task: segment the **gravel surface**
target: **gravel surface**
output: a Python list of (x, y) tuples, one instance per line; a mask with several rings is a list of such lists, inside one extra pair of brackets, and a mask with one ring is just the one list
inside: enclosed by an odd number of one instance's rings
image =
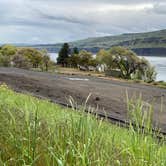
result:
[[(141, 94), (145, 102), (153, 104), (155, 112), (154, 114), (155, 122), (160, 121), (161, 126), (164, 131), (166, 131), (166, 89), (163, 89), (152, 86), (144, 85), (136, 83), (131, 83), (112, 80), (108, 80), (101, 78), (87, 76), (75, 75), (67, 75), (46, 73), (30, 71), (21, 69), (11, 68), (0, 68), (0, 83), (4, 82), (13, 89), (38, 95), (54, 100), (65, 103), (69, 103), (69, 97), (72, 96), (74, 100), (79, 105), (85, 104), (86, 99), (90, 93), (91, 94), (88, 104), (92, 107), (96, 108), (95, 111), (103, 112), (104, 114), (114, 116), (115, 118), (126, 119), (127, 115), (126, 92), (130, 97), (138, 98), (140, 94)], [(161, 112), (161, 101), (163, 101), (163, 112)]]

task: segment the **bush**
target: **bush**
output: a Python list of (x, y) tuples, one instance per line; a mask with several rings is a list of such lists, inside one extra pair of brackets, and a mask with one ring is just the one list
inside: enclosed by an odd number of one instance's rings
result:
[(15, 46), (11, 45), (5, 45), (1, 47), (1, 51), (0, 52), (5, 56), (10, 56), (15, 55), (16, 51), (17, 53), (17, 48)]
[(2, 55), (0, 52), (0, 66), (9, 67), (11, 65), (11, 61), (9, 56)]

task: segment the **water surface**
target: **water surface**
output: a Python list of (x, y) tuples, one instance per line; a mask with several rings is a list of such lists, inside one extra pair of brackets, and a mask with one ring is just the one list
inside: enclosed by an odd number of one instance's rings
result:
[(155, 66), (157, 72), (157, 76), (156, 80), (159, 81), (164, 80), (162, 81), (166, 81), (166, 57), (156, 57), (146, 56), (145, 58), (153, 65)]

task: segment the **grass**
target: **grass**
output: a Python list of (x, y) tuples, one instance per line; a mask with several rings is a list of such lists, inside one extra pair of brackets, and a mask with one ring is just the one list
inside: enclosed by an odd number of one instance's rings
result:
[(155, 82), (152, 84), (161, 88), (166, 88), (166, 82), (162, 81), (157, 81), (159, 82)]
[[(166, 166), (166, 160), (165, 156), (166, 152), (166, 146), (163, 140), (159, 142), (154, 135), (147, 135), (136, 130), (131, 126), (129, 130), (122, 128), (117, 125), (113, 125), (104, 120), (98, 120), (93, 116), (59, 106), (44, 100), (40, 100), (31, 96), (16, 93), (9, 89), (5, 85), (1, 85), (0, 88), (0, 159), (0, 165), (9, 166), (20, 166), (24, 165), (41, 166), (88, 166), (86, 165), (95, 166), (162, 166)], [(132, 103), (128, 106), (133, 108)]]

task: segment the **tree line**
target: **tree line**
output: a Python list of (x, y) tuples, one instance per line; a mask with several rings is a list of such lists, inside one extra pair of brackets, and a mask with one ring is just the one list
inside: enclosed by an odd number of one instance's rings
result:
[(126, 79), (134, 79), (143, 80), (147, 82), (151, 82), (155, 80), (156, 76), (156, 72), (154, 67), (144, 58), (139, 57), (138, 55), (131, 50), (130, 49), (118, 46), (113, 47), (107, 50), (102, 49), (98, 52), (96, 56), (95, 56), (90, 52), (83, 50), (79, 51), (78, 48), (70, 49), (69, 45), (68, 43), (64, 43), (59, 53), (59, 55), (57, 59), (57, 64), (58, 64), (64, 67), (72, 67), (76, 68), (79, 66), (81, 66), (88, 70), (88, 67), (92, 66), (93, 67), (97, 70), (102, 67), (102, 71), (108, 73), (118, 73), (118, 77), (120, 77)]
[[(127, 79), (132, 79), (143, 80), (147, 82), (151, 82), (155, 80), (156, 74), (155, 69), (145, 58), (140, 58), (137, 54), (130, 50), (130, 49), (118, 46), (113, 47), (107, 50), (101, 49), (95, 57), (92, 53), (85, 50), (80, 50), (77, 48), (70, 49), (69, 44), (65, 42), (60, 50), (59, 55), (57, 59), (57, 64), (65, 67), (69, 67), (78, 68), (82, 70), (90, 70), (104, 72), (108, 75), (122, 78)], [(43, 71), (47, 71), (54, 66), (55, 66), (55, 62), (51, 61), (51, 60), (46, 50), (39, 50), (32, 48), (27, 47), (23, 48), (18, 48), (12, 45), (5, 45), (0, 47), (0, 66), (4, 66), (8, 67), (11, 66), (15, 67), (28, 69), (33, 68), (40, 69)]]
[(46, 50), (42, 50), (40, 51), (36, 49), (32, 48), (18, 48), (12, 45), (5, 45), (0, 47), (0, 66), (9, 67), (11, 66), (21, 68), (27, 69), (34, 68), (39, 68), (43, 71), (48, 71), (50, 67), (55, 63), (53, 62), (52, 62)]

